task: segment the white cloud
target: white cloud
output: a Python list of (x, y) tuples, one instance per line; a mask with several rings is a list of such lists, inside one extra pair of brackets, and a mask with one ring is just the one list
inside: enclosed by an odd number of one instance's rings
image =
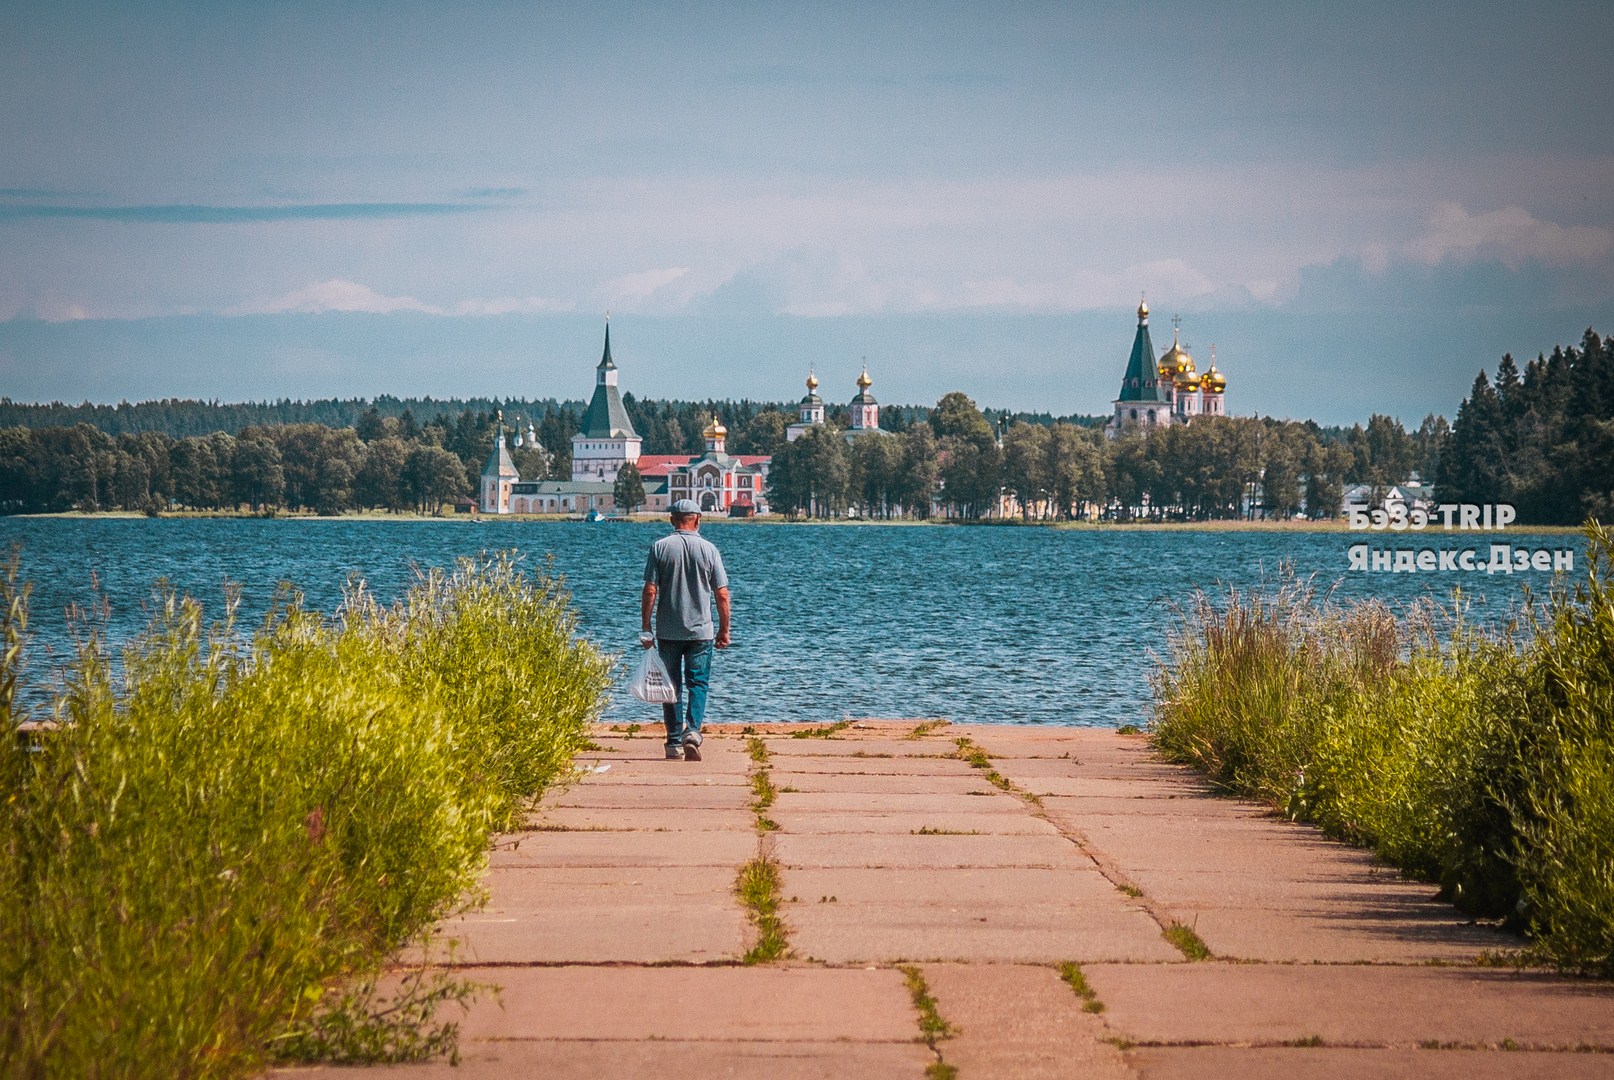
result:
[(1468, 262), (1484, 258), (1497, 260), (1512, 269), (1531, 262), (1557, 267), (1590, 265), (1614, 253), (1614, 230), (1593, 226), (1564, 226), (1538, 219), (1518, 205), (1474, 215), (1461, 204), (1450, 201), (1439, 203), (1429, 217), (1427, 230), (1406, 245), (1406, 255), (1431, 266), (1444, 261)]
[(451, 314), (467, 316), (493, 316), (520, 313), (552, 313), (572, 311), (575, 306), (574, 301), (535, 297), (507, 297), (501, 298), (464, 300), (455, 305)]
[(575, 305), (570, 301), (538, 297), (473, 298), (460, 301), (450, 307), (437, 307), (410, 296), (388, 296), (362, 284), (338, 279), (315, 283), (275, 298), (251, 301), (225, 309), (225, 315), (241, 315), (338, 312), (380, 314), (408, 311), (441, 316), (493, 316), (517, 313), (548, 313), (568, 311)]
[(608, 296), (615, 296), (627, 300), (641, 300), (690, 273), (688, 267), (670, 267), (661, 269), (651, 269), (622, 275), (602, 283), (601, 291)]
[(396, 297), (383, 295), (363, 284), (337, 279), (314, 283), (276, 298), (252, 301), (224, 310), (226, 315), (344, 312), (384, 314), (401, 311), (413, 311), (437, 314), (438, 310), (413, 297), (404, 296)]

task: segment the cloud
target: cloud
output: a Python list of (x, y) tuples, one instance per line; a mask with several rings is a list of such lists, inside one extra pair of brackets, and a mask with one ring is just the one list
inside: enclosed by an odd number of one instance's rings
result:
[(1564, 226), (1538, 219), (1518, 205), (1475, 215), (1457, 202), (1441, 202), (1430, 215), (1427, 230), (1406, 245), (1406, 255), (1431, 267), (1447, 260), (1462, 263), (1483, 259), (1495, 260), (1513, 270), (1525, 263), (1537, 263), (1552, 267), (1589, 266), (1614, 253), (1614, 230), (1595, 226)]
[(442, 203), (337, 203), (270, 206), (214, 206), (190, 204), (116, 206), (9, 203), (0, 203), (0, 222), (30, 218), (76, 219), (141, 224), (234, 224), (313, 220), (369, 220), (407, 217), (438, 216), (472, 212), (485, 209), (477, 205)]
[(272, 299), (253, 301), (227, 309), (224, 313), (230, 315), (342, 312), (357, 312), (381, 314), (403, 311), (438, 313), (436, 309), (415, 298), (406, 296), (386, 296), (362, 284), (337, 279), (315, 283)]
[(668, 268), (646, 270), (619, 276), (603, 283), (600, 290), (609, 296), (615, 296), (628, 300), (643, 299), (690, 273), (688, 267), (672, 267)]
[(387, 314), (398, 312), (415, 312), (439, 316), (494, 316), (523, 313), (554, 313), (572, 310), (574, 304), (570, 301), (536, 297), (471, 298), (447, 307), (434, 306), (411, 296), (388, 296), (357, 282), (333, 279), (312, 284), (277, 297), (252, 301), (223, 310), (224, 315), (305, 314), (336, 312), (350, 313)]
[(524, 313), (551, 313), (568, 312), (575, 308), (574, 301), (535, 297), (506, 297), (486, 299), (472, 299), (461, 301), (448, 311), (441, 313), (465, 316), (493, 316)]

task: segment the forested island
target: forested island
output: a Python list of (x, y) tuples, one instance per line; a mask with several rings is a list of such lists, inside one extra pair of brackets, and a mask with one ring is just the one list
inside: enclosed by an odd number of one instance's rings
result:
[[(885, 438), (845, 440), (846, 408), (831, 408), (823, 431), (787, 443), (794, 406), (779, 402), (622, 399), (648, 454), (700, 453), (703, 427), (716, 415), (729, 427), (729, 453), (772, 455), (769, 496), (776, 510), (796, 515), (976, 519), (995, 515), (1011, 493), (1022, 517), (1055, 520), (1086, 514), (1162, 520), (1335, 517), (1347, 485), (1369, 485), (1373, 497), (1414, 478), (1444, 501), (1516, 504), (1521, 524), (1573, 524), (1614, 512), (1614, 341), (1587, 330), (1578, 346), (1557, 347), (1520, 368), (1510, 354), (1502, 357), (1493, 380), (1482, 370), (1452, 423), (1433, 413), (1412, 430), (1385, 414), (1348, 428), (1272, 418), (1204, 417), (1191, 424), (1104, 438), (1101, 417), (1034, 414), (979, 407), (963, 393), (946, 394), (933, 406), (884, 407)], [(178, 400), (112, 405), (24, 404), (0, 398), (0, 513), (128, 511), (160, 514), (171, 510), (342, 513), (364, 510), (437, 512), (472, 495), (499, 417), (531, 427), (537, 439), (512, 451), (521, 476), (567, 478), (584, 402), (552, 399), (377, 399), (227, 403)]]

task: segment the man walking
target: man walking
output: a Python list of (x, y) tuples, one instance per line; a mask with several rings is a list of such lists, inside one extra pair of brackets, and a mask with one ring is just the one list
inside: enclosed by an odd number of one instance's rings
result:
[[(656, 645), (680, 698), (672, 704), (663, 704), (667, 760), (701, 761), (700, 744), (714, 647), (722, 650), (730, 644), (730, 597), (726, 572), (718, 549), (699, 535), (700, 509), (694, 501), (686, 499), (675, 502), (670, 509), (673, 533), (654, 543), (647, 558), (641, 602), (642, 628), (640, 643), (644, 649)], [(710, 607), (715, 598), (719, 622), (714, 633)], [(652, 611), (655, 616), (655, 630), (652, 634)]]

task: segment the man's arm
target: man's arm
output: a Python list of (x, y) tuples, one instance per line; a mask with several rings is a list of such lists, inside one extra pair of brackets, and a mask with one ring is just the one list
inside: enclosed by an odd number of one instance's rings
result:
[(644, 636), (652, 633), (651, 619), (657, 594), (657, 586), (653, 583), (646, 583), (643, 587), (641, 597), (641, 646), (648, 648), (653, 641), (653, 637), (647, 642)]
[(715, 590), (715, 596), (719, 619), (719, 625), (717, 635), (714, 643), (717, 648), (727, 648), (730, 642), (731, 607), (730, 600), (730, 591), (726, 586)]

